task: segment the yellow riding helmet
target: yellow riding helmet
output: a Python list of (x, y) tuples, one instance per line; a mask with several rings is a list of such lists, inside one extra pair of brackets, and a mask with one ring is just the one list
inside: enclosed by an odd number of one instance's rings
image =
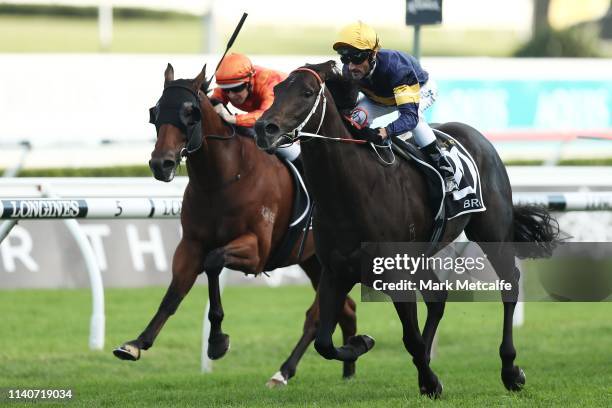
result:
[(360, 21), (347, 25), (339, 33), (337, 41), (333, 45), (333, 49), (337, 51), (339, 48), (346, 47), (353, 47), (360, 50), (372, 50), (376, 51), (380, 49), (380, 44), (375, 30), (370, 26)]

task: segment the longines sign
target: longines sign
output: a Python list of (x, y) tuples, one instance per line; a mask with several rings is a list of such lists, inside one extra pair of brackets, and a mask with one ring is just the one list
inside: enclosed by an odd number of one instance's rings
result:
[[(91, 245), (101, 271), (104, 287), (119, 287), (164, 286), (170, 283), (172, 257), (181, 235), (180, 224), (177, 219), (144, 220), (79, 220), (80, 225)], [(0, 289), (25, 288), (76, 288), (89, 286), (86, 265), (74, 239), (61, 220), (25, 221), (16, 225), (0, 245)], [(246, 278), (241, 272), (229, 273), (229, 284), (268, 284), (303, 283), (305, 275), (299, 268), (274, 271), (269, 277)], [(9, 208), (5, 206), (3, 211), (44, 214), (51, 216), (80, 211), (77, 203), (67, 199), (65, 205), (50, 207), (29, 205), (24, 199), (19, 205)], [(200, 277), (199, 282), (206, 283), (206, 277)]]

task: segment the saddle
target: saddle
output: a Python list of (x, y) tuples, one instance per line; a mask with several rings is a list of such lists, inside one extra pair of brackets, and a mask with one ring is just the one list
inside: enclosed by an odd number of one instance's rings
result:
[(437, 138), (437, 142), (443, 145), (443, 151), (448, 154), (454, 167), (455, 179), (459, 188), (448, 193), (445, 192), (444, 180), (427, 155), (422, 152), (411, 139), (404, 140), (398, 137), (393, 137), (392, 150), (401, 158), (413, 162), (425, 177), (428, 186), (430, 207), (435, 210), (434, 228), (430, 241), (433, 248), (443, 234), (446, 221), (468, 213), (485, 211), (486, 208), (482, 199), (482, 192), (478, 167), (469, 152), (453, 137), (437, 129), (432, 127)]

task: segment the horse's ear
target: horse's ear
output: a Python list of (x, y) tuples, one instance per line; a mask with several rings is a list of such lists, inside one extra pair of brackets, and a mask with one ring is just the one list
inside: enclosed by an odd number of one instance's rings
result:
[(325, 68), (326, 73), (325, 74), (326, 80), (336, 80), (342, 77), (342, 72), (338, 67), (335, 60), (330, 60), (322, 64), (326, 67)]
[(337, 77), (341, 75), (341, 73), (336, 66), (336, 62), (333, 60), (329, 60), (323, 63), (311, 65), (307, 64), (307, 66), (316, 71), (320, 76), (322, 81), (332, 80), (337, 79)]
[(169, 83), (174, 80), (174, 71), (172, 66), (169, 62), (164, 73), (164, 79), (165, 79), (164, 83), (164, 87), (168, 86)]
[[(195, 89), (198, 90), (203, 90), (205, 93), (208, 87), (208, 84), (206, 80), (206, 65), (205, 63), (201, 71), (196, 78), (193, 79)], [(203, 88), (204, 85), (206, 89)]]

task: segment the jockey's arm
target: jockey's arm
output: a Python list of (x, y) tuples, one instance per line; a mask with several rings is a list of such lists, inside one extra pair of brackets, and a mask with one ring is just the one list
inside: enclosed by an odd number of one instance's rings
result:
[(395, 83), (393, 90), (394, 95), (399, 114), (399, 117), (393, 122), (386, 126), (385, 131), (386, 135), (391, 136), (397, 136), (413, 130), (417, 125), (419, 121), (420, 86), (415, 73), (413, 69), (398, 75), (398, 79)]
[(384, 130), (386, 136), (397, 136), (413, 130), (419, 122), (418, 103), (409, 103), (411, 104), (398, 105), (399, 117), (394, 121), (385, 127)]
[(211, 96), (210, 97), (211, 100), (215, 100), (220, 101), (224, 104), (226, 104), (229, 102), (229, 98), (227, 96), (222, 90), (221, 88), (215, 88)]
[(274, 99), (273, 85), (271, 86), (266, 86), (265, 90), (261, 96), (261, 102), (257, 109), (251, 111), (247, 113), (243, 114), (236, 115), (236, 123), (238, 126), (249, 127), (253, 127), (255, 123), (263, 114), (266, 110), (270, 108), (273, 103)]

